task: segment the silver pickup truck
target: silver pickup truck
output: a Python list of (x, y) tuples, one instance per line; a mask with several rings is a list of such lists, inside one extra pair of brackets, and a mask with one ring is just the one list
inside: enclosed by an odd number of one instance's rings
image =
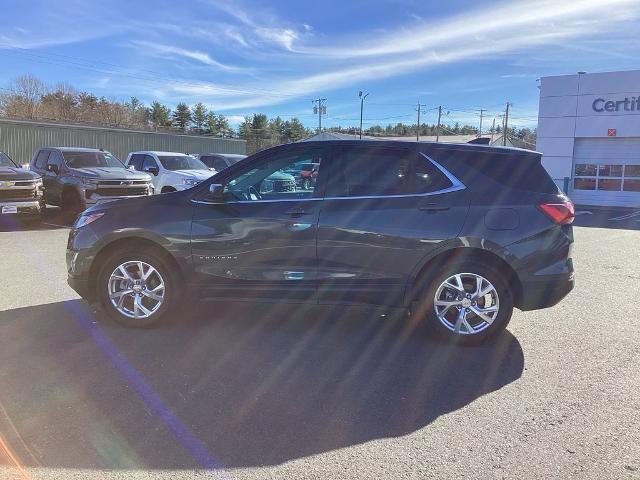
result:
[(7, 154), (0, 152), (0, 218), (13, 217), (29, 220), (39, 220), (44, 205), (43, 201), (42, 178), (38, 174), (22, 168), (10, 158)]

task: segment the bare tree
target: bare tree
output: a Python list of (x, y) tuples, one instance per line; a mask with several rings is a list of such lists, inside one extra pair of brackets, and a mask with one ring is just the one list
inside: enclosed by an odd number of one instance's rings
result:
[(14, 79), (9, 85), (7, 89), (10, 92), (2, 97), (2, 108), (4, 115), (11, 117), (31, 119), (37, 118), (42, 97), (47, 93), (46, 87), (41, 80), (29, 74), (25, 74)]

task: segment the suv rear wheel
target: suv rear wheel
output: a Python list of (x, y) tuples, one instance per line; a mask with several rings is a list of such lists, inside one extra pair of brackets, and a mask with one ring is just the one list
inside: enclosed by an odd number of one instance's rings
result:
[(504, 276), (497, 270), (484, 263), (469, 261), (446, 265), (432, 281), (418, 304), (422, 307), (416, 313), (426, 316), (426, 321), (430, 329), (446, 340), (457, 344), (470, 345), (478, 344), (495, 335), (505, 329), (511, 318), (513, 310), (513, 295)]
[(178, 283), (170, 267), (161, 255), (133, 250), (115, 252), (103, 264), (98, 275), (97, 294), (101, 305), (111, 318), (124, 326), (141, 328), (153, 326), (163, 319), (173, 308), (178, 302)]

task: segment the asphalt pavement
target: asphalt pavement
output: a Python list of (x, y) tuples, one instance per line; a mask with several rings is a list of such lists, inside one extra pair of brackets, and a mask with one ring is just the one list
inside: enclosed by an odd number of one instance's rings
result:
[(364, 307), (338, 308), (319, 306), (210, 304), (186, 307), (183, 316), (152, 330), (128, 330), (115, 325), (83, 303), (65, 283), (64, 250), (68, 231), (51, 216), (36, 228), (8, 224), (0, 228), (0, 435), (0, 479), (143, 478), (438, 478), (640, 478), (640, 344), (638, 302), (640, 295), (640, 235), (633, 216), (623, 221), (592, 213), (577, 217), (575, 255), (577, 286), (557, 307), (535, 312), (516, 312), (507, 331), (496, 342), (475, 348), (450, 347), (411, 329), (401, 311), (382, 311)]

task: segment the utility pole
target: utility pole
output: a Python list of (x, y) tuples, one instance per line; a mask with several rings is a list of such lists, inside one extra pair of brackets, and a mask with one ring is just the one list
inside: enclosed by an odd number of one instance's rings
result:
[(441, 118), (442, 110), (442, 106), (439, 106), (438, 109), (438, 117), (436, 135), (436, 142), (439, 142), (440, 130)]
[(421, 105), (418, 101), (417, 108), (417, 122), (416, 141), (420, 142), (419, 141), (420, 131), (420, 113)]
[(359, 91), (360, 103), (361, 103), (360, 114), (360, 121), (359, 138), (362, 139), (363, 111), (363, 109), (364, 101), (369, 94), (370, 93), (364, 93), (363, 91)]
[(319, 98), (311, 101), (314, 104), (313, 113), (318, 115), (318, 133), (320, 133), (322, 128), (321, 119), (322, 115), (326, 115), (326, 107), (323, 103), (328, 99), (324, 98)]
[(495, 116), (493, 119), (491, 131), (491, 142), (489, 143), (493, 144), (495, 128)]
[(484, 109), (480, 109), (480, 119), (479, 128), (478, 137), (479, 139), (482, 135), (482, 131), (483, 115)]
[(506, 104), (505, 116), (504, 121), (503, 142), (503, 146), (506, 146), (507, 138), (508, 123), (508, 119), (510, 103), (508, 101)]

